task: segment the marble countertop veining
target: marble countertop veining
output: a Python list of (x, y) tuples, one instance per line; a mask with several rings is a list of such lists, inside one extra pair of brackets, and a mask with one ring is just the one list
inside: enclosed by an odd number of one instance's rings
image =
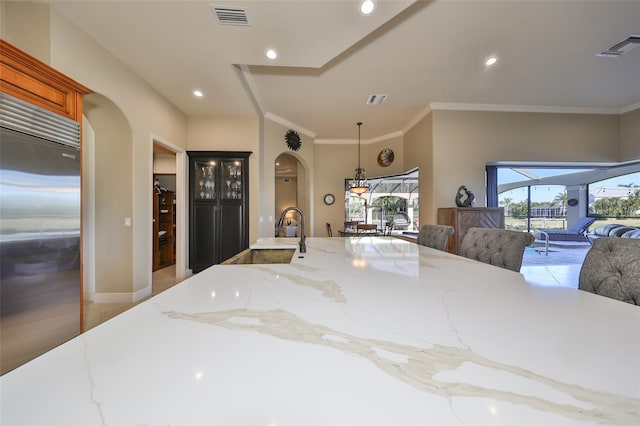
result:
[[(0, 378), (0, 424), (121, 425), (129, 424), (198, 425), (271, 425), (538, 424), (640, 424), (640, 308), (574, 289), (537, 286), (525, 281), (523, 275), (390, 237), (358, 237), (350, 238), (307, 238), (307, 254), (295, 253), (291, 264), (241, 265), (215, 265), (5, 375)], [(262, 239), (253, 248), (298, 248), (296, 239)]]

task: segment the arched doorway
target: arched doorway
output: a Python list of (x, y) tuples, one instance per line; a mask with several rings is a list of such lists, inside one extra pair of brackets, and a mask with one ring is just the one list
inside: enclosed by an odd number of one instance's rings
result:
[(123, 113), (111, 100), (100, 94), (94, 93), (83, 98), (83, 114), (86, 119), (83, 128), (83, 178), (82, 182), (83, 234), (83, 283), (85, 291), (85, 298), (99, 303), (112, 301), (112, 294), (130, 293), (133, 286), (133, 241), (131, 225), (133, 205), (132, 164), (132, 132), (130, 124)]
[[(308, 212), (308, 201), (305, 190), (306, 184), (306, 175), (304, 167), (297, 157), (288, 153), (282, 153), (276, 158), (274, 168), (275, 166), (275, 205), (274, 217), (276, 222), (285, 208), (293, 206), (301, 208), (305, 213)], [(293, 213), (290, 217), (285, 218), (285, 225), (290, 225), (288, 236), (294, 236), (299, 235), (299, 230), (294, 228), (297, 224), (299, 220)], [(308, 214), (306, 214), (307, 226), (306, 234), (311, 229)]]

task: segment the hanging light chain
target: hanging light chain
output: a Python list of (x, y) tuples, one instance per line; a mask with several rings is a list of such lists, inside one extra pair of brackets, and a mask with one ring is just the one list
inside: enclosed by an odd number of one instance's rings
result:
[(366, 171), (361, 166), (361, 128), (362, 122), (357, 122), (358, 130), (358, 167), (355, 171), (355, 175), (350, 185), (349, 191), (359, 195), (361, 195), (369, 190), (369, 185), (366, 180)]
[(358, 122), (357, 124), (358, 128), (358, 170), (362, 169), (361, 168), (361, 125), (363, 124), (362, 122)]

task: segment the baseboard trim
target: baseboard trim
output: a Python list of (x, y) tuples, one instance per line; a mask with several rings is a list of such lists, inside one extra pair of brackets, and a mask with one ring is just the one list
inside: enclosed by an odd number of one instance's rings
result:
[(152, 293), (152, 286), (150, 285), (133, 293), (133, 302), (137, 302), (151, 295)]
[(142, 289), (132, 292), (104, 293), (94, 293), (93, 300), (94, 303), (134, 303), (139, 301), (151, 295), (151, 285)]

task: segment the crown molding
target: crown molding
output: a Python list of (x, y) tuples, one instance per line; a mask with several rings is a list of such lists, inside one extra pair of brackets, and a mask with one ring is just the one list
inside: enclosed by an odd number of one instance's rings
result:
[[(365, 140), (361, 139), (361, 144), (364, 145), (371, 144), (387, 140), (398, 137), (403, 137), (404, 133), (400, 131), (396, 131), (388, 134)], [(357, 144), (359, 140), (355, 139), (317, 139), (313, 142), (316, 144), (348, 145)]]
[[(365, 140), (361, 140), (361, 144), (371, 144), (398, 137), (402, 137), (431, 112), (440, 110), (465, 111), (508, 112), (549, 113), (618, 115), (633, 111), (640, 108), (640, 103), (633, 104), (622, 108), (593, 108), (571, 107), (534, 106), (514, 105), (486, 104), (454, 103), (431, 103), (418, 113), (402, 130), (393, 132), (388, 134)], [(315, 144), (349, 145), (358, 143), (357, 139), (315, 139), (317, 135), (312, 131), (297, 125), (275, 114), (268, 112), (264, 114), (265, 118), (287, 127), (291, 128), (313, 139)]]
[(542, 113), (559, 113), (582, 114), (596, 114), (615, 115), (620, 114), (621, 109), (615, 108), (597, 108), (575, 107), (538, 106), (514, 105), (484, 104), (448, 103), (431, 103), (430, 108), (435, 110), (479, 111), (504, 112), (519, 112)]
[[(319, 145), (323, 144), (340, 145), (347, 145), (356, 144), (358, 143), (357, 139), (316, 139), (313, 143)], [(361, 144), (365, 142), (361, 140)]]
[(367, 144), (371, 144), (380, 142), (394, 138), (400, 137), (404, 137), (404, 132), (400, 131), (395, 131), (384, 135), (369, 139), (365, 142), (362, 143)]
[(407, 124), (401, 131), (403, 135), (407, 133), (416, 125), (429, 114), (433, 111), (432, 106), (428, 105), (421, 111), (409, 122)]
[(624, 114), (628, 112), (634, 111), (638, 109), (640, 109), (640, 102), (635, 104), (634, 104), (624, 107), (620, 109), (620, 114)]
[(303, 127), (299, 126), (292, 122), (272, 113), (268, 112), (264, 114), (264, 118), (277, 123), (294, 130), (305, 135), (310, 138), (315, 139), (317, 135), (313, 132)]

